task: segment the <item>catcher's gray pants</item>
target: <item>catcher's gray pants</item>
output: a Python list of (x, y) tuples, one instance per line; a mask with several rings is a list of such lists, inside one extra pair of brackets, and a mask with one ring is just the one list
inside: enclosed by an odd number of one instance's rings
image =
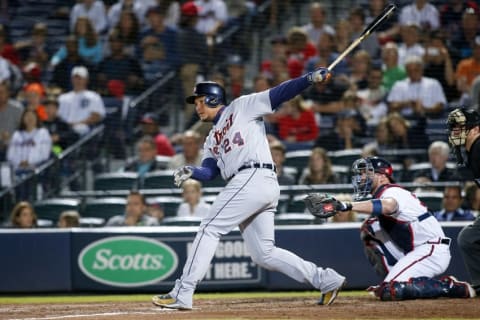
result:
[(472, 285), (477, 288), (480, 287), (480, 215), (474, 222), (474, 223), (463, 228), (459, 234), (457, 238), (457, 242), (461, 250), (462, 254), (467, 270), (471, 277), (472, 281)]

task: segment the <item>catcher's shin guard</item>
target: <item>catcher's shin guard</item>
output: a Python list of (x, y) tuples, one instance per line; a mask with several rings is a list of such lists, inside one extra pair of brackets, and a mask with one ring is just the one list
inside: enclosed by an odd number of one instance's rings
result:
[(459, 281), (452, 277), (445, 277), (440, 280), (424, 277), (417, 277), (415, 278), (410, 278), (410, 280), (405, 282), (400, 282), (394, 281), (386, 283), (383, 283), (377, 292), (382, 301), (389, 301), (404, 300), (428, 298), (446, 297), (453, 298), (469, 298), (475, 296), (475, 292), (471, 286), (468, 283)]

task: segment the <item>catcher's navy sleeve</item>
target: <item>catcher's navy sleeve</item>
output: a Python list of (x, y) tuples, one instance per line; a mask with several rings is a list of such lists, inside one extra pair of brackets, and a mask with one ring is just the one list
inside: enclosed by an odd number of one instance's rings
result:
[(311, 81), (308, 79), (309, 74), (303, 76), (283, 82), (280, 84), (269, 90), (270, 101), (272, 106), (272, 109), (275, 110), (284, 102), (289, 100), (293, 98), (311, 85)]
[(201, 167), (192, 167), (193, 170), (192, 177), (193, 178), (200, 181), (208, 181), (214, 179), (220, 173), (220, 169), (218, 168), (216, 164), (216, 160), (212, 158), (207, 158), (202, 161)]

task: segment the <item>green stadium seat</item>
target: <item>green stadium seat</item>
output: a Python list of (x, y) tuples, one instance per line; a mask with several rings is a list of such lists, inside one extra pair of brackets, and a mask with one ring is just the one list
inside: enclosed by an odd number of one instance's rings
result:
[(345, 149), (347, 150), (329, 151), (328, 150), (327, 154), (331, 160), (332, 164), (339, 165), (347, 166), (350, 168), (354, 161), (360, 158), (361, 158), (362, 153), (362, 149)]
[(202, 219), (200, 217), (196, 217), (192, 216), (193, 217), (166, 217), (162, 220), (161, 225), (166, 226), (199, 226), (201, 222)]
[(155, 197), (151, 197), (147, 198), (147, 203), (150, 205), (156, 205), (160, 206), (163, 210), (165, 215), (165, 217), (175, 217), (177, 214), (178, 208), (183, 201), (182, 197), (178, 196), (159, 196)]
[(106, 198), (86, 199), (82, 212), (82, 217), (87, 218), (100, 218), (105, 220), (105, 222), (110, 218), (116, 215), (123, 215), (125, 211), (127, 201), (126, 198), (110, 197), (104, 197)]
[(55, 223), (57, 222), (60, 215), (63, 211), (72, 210), (79, 211), (80, 207), (80, 201), (77, 199), (55, 198), (41, 200), (34, 202), (34, 210), (37, 215), (38, 219), (49, 220)]
[(138, 180), (138, 174), (134, 172), (115, 172), (113, 173), (106, 173), (100, 174), (95, 176), (94, 181), (94, 190), (98, 191), (103, 190), (131, 190), (137, 188)]
[(275, 215), (275, 225), (300, 225), (313, 224), (315, 220), (314, 216), (308, 213), (282, 213), (284, 214), (279, 214)]
[(443, 192), (439, 191), (423, 191), (421, 192), (417, 192), (415, 193), (418, 199), (419, 199), (428, 207), (429, 211), (434, 212), (440, 210), (442, 207), (443, 196)]
[(173, 175), (175, 170), (158, 170), (145, 174), (142, 187), (144, 189), (170, 188), (175, 188)]

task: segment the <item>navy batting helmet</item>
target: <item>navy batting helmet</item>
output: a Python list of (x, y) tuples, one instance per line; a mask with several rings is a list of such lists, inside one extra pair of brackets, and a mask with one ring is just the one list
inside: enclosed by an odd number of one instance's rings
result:
[(221, 104), (226, 104), (225, 97), (225, 91), (223, 87), (217, 83), (212, 81), (206, 81), (204, 82), (200, 82), (195, 85), (194, 91), (192, 95), (186, 98), (186, 102), (190, 104), (194, 104), (196, 97), (205, 96), (205, 104), (210, 107), (215, 107)]

